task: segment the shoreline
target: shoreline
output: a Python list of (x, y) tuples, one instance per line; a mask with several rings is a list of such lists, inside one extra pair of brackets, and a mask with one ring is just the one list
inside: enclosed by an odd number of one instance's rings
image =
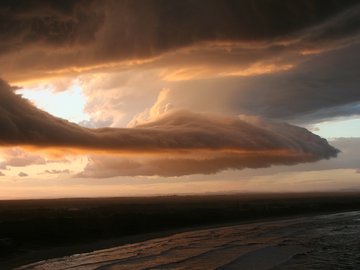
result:
[(228, 227), (256, 223), (269, 222), (283, 220), (287, 220), (331, 214), (351, 212), (356, 211), (360, 209), (347, 209), (349, 210), (338, 211), (321, 211), (314, 213), (290, 215), (264, 218), (257, 218), (240, 221), (212, 224), (188, 226), (166, 230), (132, 235), (111, 239), (105, 239), (97, 241), (72, 245), (57, 246), (36, 248), (25, 250), (25, 253), (18, 253), (8, 259), (1, 262), (2, 270), (10, 269), (41, 261), (78, 254), (85, 253), (127, 245), (146, 241), (158, 238), (162, 238), (181, 233), (192, 231), (200, 231), (215, 228)]

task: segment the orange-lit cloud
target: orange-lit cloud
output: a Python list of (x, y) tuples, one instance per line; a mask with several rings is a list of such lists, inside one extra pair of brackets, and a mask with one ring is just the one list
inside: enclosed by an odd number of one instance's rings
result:
[(280, 164), (285, 165), (292, 165), (305, 162), (311, 162), (315, 161), (319, 158), (310, 154), (287, 150), (245, 151), (240, 152), (232, 151), (216, 151), (216, 153), (196, 151), (195, 156), (191, 153), (181, 155), (175, 154), (168, 158), (158, 157), (122, 157), (94, 155), (90, 157), (90, 161), (81, 173), (77, 174), (77, 177), (96, 178), (105, 178), (119, 176), (165, 176), (163, 177), (190, 175), (195, 174), (212, 174), (229, 169), (262, 168)]
[[(132, 128), (114, 128), (88, 129), (54, 117), (38, 109), (22, 98), (14, 94), (6, 83), (2, 82), (0, 89), (0, 109), (2, 113), (0, 117), (0, 124), (3, 128), (0, 137), (1, 145), (19, 145), (49, 148), (68, 148), (119, 153), (159, 154), (163, 153), (184, 154), (188, 155), (177, 160), (170, 159), (170, 164), (185, 163), (191, 165), (188, 157), (199, 151), (208, 151), (221, 153), (218, 163), (222, 163), (221, 168), (260, 167), (280, 163), (284, 164), (309, 161), (336, 156), (337, 150), (330, 146), (326, 141), (304, 129), (285, 124), (272, 123), (259, 119), (231, 117), (211, 114), (210, 115), (178, 110), (171, 111), (156, 118), (138, 124)], [(203, 166), (200, 160), (197, 167), (202, 168)], [(149, 174), (155, 174), (150, 170)]]
[[(7, 80), (24, 86), (50, 83), (55, 91), (65, 91), (73, 80), (78, 80), (87, 102), (85, 108), (91, 119), (78, 125), (56, 118), (36, 108), (15, 94), (6, 83), (0, 82), (0, 146), (22, 146), (27, 152), (22, 156), (15, 153), (5, 155), (0, 167), (40, 165), (52, 159), (66, 159), (67, 155), (90, 155), (90, 163), (80, 175), (106, 177), (121, 175), (158, 175), (171, 176), (217, 172), (221, 170), (264, 167), (276, 164), (292, 164), (330, 158), (338, 153), (325, 141), (302, 129), (292, 126), (263, 120), (255, 121), (249, 118), (208, 114), (209, 111), (235, 114), (252, 114), (264, 117), (294, 121), (305, 115), (336, 115), (359, 114), (358, 67), (357, 55), (360, 30), (360, 6), (356, 2), (322, 4), (317, 2), (290, 2), (279, 6), (263, 2), (245, 1), (218, 1), (162, 2), (150, 0), (149, 4), (129, 1), (91, 0), (83, 3), (56, 4), (52, 1), (30, 1), (19, 7), (16, 1), (1, 4), (6, 8), (0, 10), (6, 29), (0, 33), (0, 72)], [(67, 169), (49, 169), (48, 174), (60, 173)], [(288, 23), (281, 23), (277, 18), (283, 18)], [(132, 119), (127, 128), (118, 128), (124, 126)]]
[(24, 151), (19, 148), (9, 148), (11, 149), (6, 149), (0, 152), (0, 156), (4, 161), (0, 162), (0, 169), (5, 169), (9, 166), (14, 167), (23, 167), (34, 164), (45, 164), (46, 162), (45, 158), (40, 155), (35, 154)]
[[(341, 47), (356, 41), (356, 36), (359, 32), (358, 21), (358, 13), (359, 7), (356, 2), (327, 3), (326, 8), (319, 2), (289, 2), (279, 6), (271, 3), (233, 0), (200, 2), (192, 1), (179, 4), (172, 1), (166, 2), (152, 0), (146, 5), (140, 2), (103, 0), (91, 0), (84, 2), (74, 2), (63, 4), (52, 2), (32, 1), (21, 6), (16, 2), (2, 3), (2, 18), (6, 26), (0, 34), (0, 72), (5, 79), (12, 82), (19, 82), (60, 75), (74, 75), (90, 71), (94, 72), (122, 69), (137, 66), (165, 67), (175, 61), (181, 63), (181, 59), (168, 55), (179, 54), (183, 56), (182, 65), (186, 62), (191, 66), (191, 58), (204, 65), (210, 61), (215, 66), (224, 60), (233, 58), (235, 63), (250, 60), (254, 62), (293, 53), (304, 52), (308, 55), (307, 47), (319, 53), (324, 47), (328, 49)], [(278, 17), (284, 18), (284, 23), (279, 23)]]
[[(275, 1), (232, 0), (176, 1), (89, 0), (83, 1), (30, 0), (26, 1), (3, 1), (0, 5), (0, 76), (12, 86), (0, 80), (0, 198), (34, 197), (103, 196), (239, 191), (318, 190), (358, 187), (358, 139), (350, 142), (327, 141), (296, 125), (304, 126), (331, 118), (360, 115), (360, 6), (358, 1), (285, 1), (280, 5)], [(50, 107), (52, 103), (43, 94), (51, 96), (67, 90), (61, 101), (54, 97), (55, 103), (66, 108), (79, 105), (71, 114), (85, 114), (82, 119), (59, 113), (66, 119), (77, 119), (78, 123), (69, 122), (38, 109), (34, 104), (41, 106), (37, 98)], [(82, 98), (77, 99), (70, 95), (75, 85)], [(24, 100), (19, 93), (34, 100)]]
[(174, 70), (165, 71), (161, 72), (161, 75), (164, 80), (171, 81), (176, 81), (196, 79), (200, 79), (218, 77), (226, 77), (230, 76), (243, 77), (260, 75), (274, 73), (282, 71), (287, 71), (295, 66), (292, 64), (282, 64), (278, 65), (274, 64), (266, 64), (258, 63), (249, 66), (242, 69), (237, 67), (224, 68), (203, 66), (204, 67), (194, 67), (182, 68)]
[[(0, 108), (2, 112), (0, 122), (3, 128), (0, 138), (2, 145), (31, 145), (47, 147), (71, 147), (101, 149), (139, 152), (196, 149), (255, 149), (260, 150), (267, 149), (267, 142), (248, 144), (249, 140), (238, 140), (237, 136), (242, 136), (249, 132), (262, 136), (267, 130), (263, 130), (237, 119), (206, 116), (199, 114), (183, 112), (172, 113), (155, 121), (139, 125), (134, 128), (118, 128), (86, 129), (69, 122), (54, 117), (36, 108), (25, 100), (14, 94), (6, 83), (2, 82), (0, 89)], [(287, 144), (279, 138), (270, 134), (269, 138), (276, 139), (276, 143), (280, 149)], [(222, 141), (217, 137), (222, 136)]]
[[(349, 3), (327, 5), (325, 10), (316, 3), (288, 3), (276, 10), (265, 8), (265, 3), (249, 4), (228, 0), (221, 3), (211, 0), (204, 6), (198, 3), (188, 3), (178, 6), (172, 2), (160, 5), (155, 1), (151, 6), (106, 0), (102, 2), (92, 1), (81, 5), (75, 2), (68, 5), (65, 12), (60, 5), (45, 4), (45, 8), (36, 2), (21, 11), (20, 15), (4, 13), (4, 20), (20, 27), (7, 29), (0, 45), (0, 73), (7, 81), (25, 88), (35, 84), (51, 84), (54, 91), (66, 90), (73, 80), (79, 79), (86, 101), (85, 110), (91, 119), (80, 124), (87, 127), (124, 127), (133, 116), (150, 107), (161, 89), (170, 88), (175, 101), (173, 106), (198, 111), (209, 111), (238, 114), (252, 114), (289, 121), (294, 115), (314, 112), (320, 107), (331, 107), (348, 103), (357, 99), (350, 84), (356, 81), (357, 74), (349, 73), (345, 64), (334, 60), (327, 63), (322, 58), (328, 58), (327, 54), (348, 48), (357, 43), (359, 39), (358, 14), (360, 6)], [(169, 17), (162, 9), (171, 10), (176, 6), (177, 11), (183, 11), (187, 18), (184, 22), (182, 15)], [(290, 25), (278, 25), (273, 12), (289, 18)], [(345, 95), (333, 95), (336, 82), (337, 78), (345, 85), (336, 86), (337, 89), (345, 89)], [(338, 76), (328, 70), (331, 66), (341, 67)], [(172, 30), (171, 25), (176, 29), (185, 29), (180, 33)], [(324, 62), (324, 66), (316, 65), (315, 61)], [(218, 14), (211, 20), (207, 17), (212, 14)], [(348, 50), (356, 55), (357, 48)], [(246, 15), (236, 16), (247, 9)], [(300, 13), (302, 20), (294, 20)], [(299, 100), (298, 104), (290, 104), (294, 100)], [(248, 24), (257, 17), (256, 23)], [(276, 29), (270, 29), (274, 23)]]
[[(92, 129), (82, 128), (74, 124), (51, 116), (39, 110), (17, 97), (13, 96), (22, 106), (13, 106), (18, 110), (24, 109), (25, 111), (15, 117), (13, 115), (14, 111), (3, 106), (3, 117), (4, 135), (0, 136), (3, 144), (35, 145), (41, 147), (73, 147), (135, 152), (209, 149), (260, 150), (272, 148), (272, 140), (280, 148), (287, 146), (286, 141), (282, 141), (276, 134), (266, 134), (267, 130), (259, 128), (239, 119), (217, 117), (179, 111), (167, 115), (154, 121), (139, 125), (132, 129), (114, 128)], [(301, 129), (294, 128), (294, 131), (286, 126), (275, 125), (276, 130), (281, 132), (281, 126), (288, 132), (300, 132)], [(255, 138), (247, 137), (247, 133), (262, 138), (260, 142), (249, 142)], [(317, 142), (315, 135), (311, 142)], [(222, 136), (222, 141), (217, 137)], [(242, 140), (237, 140), (240, 135)]]

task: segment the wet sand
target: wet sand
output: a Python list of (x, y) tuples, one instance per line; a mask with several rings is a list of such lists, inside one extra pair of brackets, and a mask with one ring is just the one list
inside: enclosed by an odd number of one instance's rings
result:
[(360, 269), (360, 211), (339, 213), (268, 221), (184, 232), (140, 242), (107, 249), (39, 262), (18, 268), (23, 270), (48, 269), (162, 269), (315, 269)]

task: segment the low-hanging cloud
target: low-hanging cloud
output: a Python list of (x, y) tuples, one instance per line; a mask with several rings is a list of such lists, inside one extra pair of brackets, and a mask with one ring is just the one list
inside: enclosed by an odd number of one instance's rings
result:
[[(40, 147), (81, 148), (89, 151), (102, 150), (108, 153), (137, 154), (137, 157), (144, 156), (144, 161), (133, 161), (117, 164), (119, 168), (128, 168), (128, 175), (162, 175), (167, 176), (200, 173), (212, 173), (229, 168), (262, 167), (274, 164), (290, 164), (313, 161), (320, 159), (334, 157), (338, 151), (321, 138), (305, 129), (282, 123), (273, 123), (249, 117), (235, 117), (211, 114), (204, 114), (181, 110), (171, 110), (155, 119), (138, 124), (132, 128), (114, 128), (88, 129), (55, 117), (38, 109), (26, 100), (15, 94), (7, 83), (1, 81), (0, 90), (0, 125), (1, 129), (0, 144), (5, 146), (24, 145)], [(91, 169), (91, 162), (82, 175), (88, 176)], [(146, 162), (146, 167), (140, 162)]]
[(68, 169), (61, 170), (53, 169), (51, 170), (46, 170), (42, 173), (47, 174), (69, 174), (70, 172), (70, 170)]
[(119, 176), (151, 176), (174, 177), (196, 174), (214, 174), (227, 169), (239, 170), (247, 168), (262, 168), (269, 167), (273, 165), (294, 165), (300, 163), (304, 163), (313, 162), (319, 160), (319, 156), (299, 152), (285, 151), (270, 151), (247, 153), (246, 152), (240, 153), (222, 152), (215, 154), (211, 154), (207, 153), (207, 156), (199, 157), (195, 158), (190, 155), (186, 156), (179, 155), (169, 158), (136, 158), (132, 157), (126, 158), (121, 157), (94, 155), (89, 158), (89, 162), (82, 172), (76, 175), (76, 177), (85, 178), (107, 178)]
[(89, 162), (82, 172), (76, 175), (77, 177), (90, 178), (107, 178), (119, 176), (159, 176), (168, 177), (198, 174), (212, 174), (229, 169), (262, 168), (274, 165), (291, 165), (311, 162), (336, 156), (338, 151), (318, 136), (311, 133), (305, 129), (282, 123), (271, 123), (262, 119), (244, 116), (240, 118), (236, 117), (197, 114), (186, 111), (178, 111), (174, 113), (167, 112), (163, 118), (138, 126), (146, 127), (175, 129), (179, 126), (196, 126), (205, 128), (210, 133), (215, 132), (220, 143), (227, 138), (233, 139), (234, 147), (226, 147), (212, 151), (208, 151), (199, 149), (184, 153), (176, 153), (172, 155), (130, 156), (93, 155), (89, 156)]
[(0, 169), (7, 169), (8, 166), (13, 167), (23, 167), (31, 165), (42, 165), (46, 164), (46, 162), (45, 158), (40, 155), (39, 155), (24, 151), (22, 149), (18, 148), (9, 148), (11, 149), (6, 149), (0, 152), (0, 155), (4, 161), (0, 162)]

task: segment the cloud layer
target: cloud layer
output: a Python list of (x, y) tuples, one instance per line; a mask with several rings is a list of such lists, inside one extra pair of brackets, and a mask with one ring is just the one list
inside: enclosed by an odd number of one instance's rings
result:
[[(277, 0), (265, 1), (206, 0), (202, 1), (150, 0), (146, 2), (134, 0), (47, 1), (43, 0), (30, 0), (25, 2), (7, 1), (0, 4), (0, 74), (12, 82), (43, 78), (49, 76), (60, 76), (59, 81), (69, 85), (73, 75), (81, 74), (78, 79), (88, 103), (85, 108), (91, 115), (90, 121), (82, 123), (88, 127), (113, 126), (108, 128), (86, 128), (55, 117), (36, 108), (28, 101), (15, 94), (14, 90), (5, 82), (0, 81), (0, 145), (78, 149), (90, 155), (88, 165), (79, 177), (109, 177), (125, 175), (151, 175), (174, 176), (203, 173), (208, 174), (227, 169), (258, 168), (279, 164), (292, 164), (336, 157), (337, 151), (324, 140), (302, 128), (257, 118), (229, 116), (190, 112), (194, 111), (257, 115), (262, 117), (298, 122), (359, 113), (359, 90), (358, 57), (360, 25), (360, 6), (356, 0), (322, 2), (306, 0), (283, 2)], [(0, 167), (40, 164), (46, 161), (36, 155), (21, 156), (11, 152)], [(161, 93), (148, 115), (139, 113), (149, 107), (162, 87), (171, 89)], [(122, 125), (138, 113), (130, 128), (112, 128)], [(47, 174), (62, 173), (50, 169)], [(60, 83), (61, 90), (68, 88)], [(188, 110), (170, 109), (174, 107)]]
[[(92, 129), (84, 128), (61, 119), (56, 118), (36, 108), (27, 101), (14, 93), (10, 86), (1, 81), (0, 94), (0, 124), (1, 128), (0, 143), (4, 146), (27, 145), (39, 147), (61, 147), (85, 149), (89, 151), (98, 150), (116, 153), (129, 154), (133, 153), (142, 154), (148, 164), (146, 168), (137, 161), (125, 164), (130, 170), (127, 174), (132, 175), (140, 174), (145, 175), (161, 174), (166, 176), (199, 173), (210, 173), (229, 168), (258, 167), (268, 166), (274, 164), (290, 164), (317, 160), (336, 156), (337, 150), (329, 145), (327, 141), (302, 128), (280, 123), (273, 123), (246, 117), (242, 118), (210, 114), (202, 114), (178, 110), (171, 111), (162, 115), (155, 119), (139, 124), (132, 128), (114, 128)], [(90, 164), (83, 175), (89, 175)], [(121, 162), (121, 158), (118, 168), (123, 168)], [(130, 169), (135, 168), (135, 172)]]
[(80, 74), (85, 82), (81, 85), (87, 100), (86, 109), (92, 120), (83, 124), (89, 127), (122, 126), (135, 114), (150, 106), (160, 89), (168, 87), (172, 90), (168, 101), (178, 107), (198, 111), (212, 111), (236, 114), (249, 114), (289, 121), (296, 117), (300, 120), (293, 123), (320, 121), (329, 117), (359, 115), (359, 62), (360, 6), (358, 1), (329, 1), (325, 4), (320, 1), (303, 0), (283, 3), (276, 0), (266, 1), (235, 1), (231, 0), (185, 1), (173, 1), (151, 0), (146, 2), (122, 0), (60, 1), (31, 0), (24, 3), (17, 1), (8, 1), (0, 4), (0, 14), (3, 21), (0, 33), (0, 75), (10, 81), (20, 83), (24, 80), (43, 79), (48, 76), (70, 76), (58, 79), (66, 81)]
[[(150, 61), (166, 53), (204, 43), (225, 44), (255, 42), (267, 48), (254, 58), (269, 58), (268, 53), (275, 54), (288, 49), (309, 51), (317, 50), (338, 44), (359, 32), (358, 2), (354, 0), (321, 2), (307, 0), (283, 2), (277, 0), (265, 1), (208, 0), (202, 1), (151, 0), (146, 2), (125, 0), (58, 1), (30, 0), (25, 3), (18, 1), (7, 1), (0, 4), (0, 13), (2, 20), (0, 35), (0, 71), (7, 80), (29, 79), (33, 76), (45, 76), (51, 73), (77, 72), (108, 65), (123, 61), (143, 62)], [(337, 18), (329, 24), (323, 23), (333, 17)], [(335, 17), (345, 11), (345, 16)]]
[[(237, 153), (224, 151), (216, 153), (196, 153), (203, 155), (196, 157), (189, 155), (175, 155), (172, 157), (164, 158), (158, 157), (146, 158), (105, 156), (93, 155), (89, 157), (89, 162), (82, 172), (76, 175), (76, 177), (85, 178), (107, 178), (119, 176), (151, 176), (174, 177), (196, 174), (214, 174), (224, 170), (233, 169), (239, 170), (247, 168), (262, 168), (269, 167), (273, 165), (293, 165), (303, 163), (313, 162), (323, 158), (312, 154), (290, 151), (279, 151), (270, 150), (261, 152), (258, 151)], [(336, 155), (335, 151), (332, 156)]]
[(37, 165), (46, 164), (46, 160), (40, 155), (33, 154), (29, 152), (24, 151), (19, 148), (9, 148), (11, 149), (6, 149), (2, 151), (0, 151), (0, 155), (3, 160), (4, 158), (4, 161), (0, 162), (0, 169), (7, 169), (8, 166), (15, 167), (25, 167), (25, 166), (37, 164)]
[[(304, 0), (293, 2), (283, 2), (275, 0), (265, 1), (208, 0), (204, 1), (185, 0), (180, 2), (175, 0), (150, 0), (146, 2), (129, 0), (114, 1), (110, 0), (73, 1), (69, 0), (59, 1), (30, 0), (25, 3), (18, 1), (5, 1), (0, 7), (3, 23), (1, 34), (1, 53), (36, 45), (52, 47), (70, 46), (74, 48), (79, 46), (97, 42), (97, 49), (99, 54), (109, 54), (129, 57), (149, 55), (203, 41), (216, 40), (267, 40), (290, 34), (319, 23), (340, 12), (358, 3), (354, 0), (340, 1), (329, 1), (325, 4), (320, 1), (312, 1)], [(326, 32), (318, 30), (324, 36), (330, 36)]]
[(116, 156), (94, 155), (90, 156), (88, 166), (76, 177), (97, 178), (105, 178), (119, 176), (172, 176), (179, 176), (195, 174), (213, 174), (228, 169), (261, 168), (273, 165), (291, 165), (310, 162), (337, 156), (338, 151), (318, 136), (311, 133), (305, 129), (282, 123), (267, 122), (261, 119), (243, 116), (243, 118), (214, 115), (197, 114), (186, 111), (177, 111), (166, 113), (157, 120), (137, 126), (142, 128), (163, 129), (172, 130), (177, 133), (186, 136), (182, 131), (194, 129), (203, 129), (202, 135), (198, 138), (203, 145), (211, 145), (211, 147), (201, 147), (184, 152), (175, 152), (170, 155), (130, 156)]

